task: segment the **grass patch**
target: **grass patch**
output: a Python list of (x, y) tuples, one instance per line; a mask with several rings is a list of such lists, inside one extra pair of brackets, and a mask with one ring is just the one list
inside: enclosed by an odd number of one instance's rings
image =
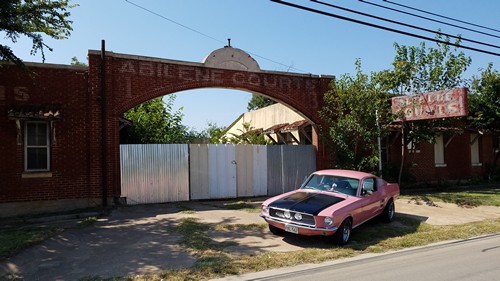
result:
[(92, 217), (88, 217), (79, 222), (77, 226), (79, 228), (83, 228), (92, 226), (97, 222), (98, 218), (94, 216), (90, 216)]
[(441, 192), (433, 193), (426, 193), (418, 194), (411, 196), (402, 196), (402, 198), (409, 198), (409, 200), (416, 200), (417, 204), (422, 201), (428, 204), (429, 202), (438, 201), (456, 204), (463, 207), (491, 206), (500, 207), (500, 188), (486, 188), (484, 189), (473, 189), (458, 191)]
[(248, 201), (237, 201), (235, 202), (230, 202), (224, 203), (222, 207), (225, 209), (234, 210), (238, 210), (253, 213), (259, 213), (261, 210), (261, 204), (260, 202)]
[(246, 230), (263, 229), (267, 229), (268, 227), (267, 223), (262, 223), (256, 224), (258, 223), (255, 223), (251, 224), (219, 224), (214, 227), (215, 230), (220, 231), (237, 231)]
[(4, 259), (13, 255), (14, 254), (19, 252), (24, 249), (42, 242), (58, 233), (62, 232), (65, 229), (61, 228), (47, 228), (39, 227), (37, 228), (16, 228), (0, 229), (0, 260)]
[(184, 204), (174, 204), (175, 207), (178, 208), (180, 213), (189, 214), (193, 214), (197, 212), (190, 207)]

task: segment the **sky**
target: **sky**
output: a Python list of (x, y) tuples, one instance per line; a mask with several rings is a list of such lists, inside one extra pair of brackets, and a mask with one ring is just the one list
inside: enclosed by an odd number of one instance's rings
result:
[[(354, 74), (356, 58), (361, 60), (363, 72), (367, 73), (391, 68), (395, 54), (394, 43), (410, 46), (417, 46), (424, 41), (428, 47), (434, 47), (435, 43), (294, 8), (266, 0), (84, 0), (69, 1), (80, 6), (70, 9), (73, 30), (69, 38), (64, 40), (54, 40), (45, 36), (45, 42), (54, 49), (45, 53), (46, 63), (70, 64), (72, 57), (77, 57), (79, 61), (86, 62), (88, 50), (101, 50), (101, 40), (106, 40), (106, 50), (118, 53), (153, 57), (193, 62), (200, 62), (213, 51), (227, 45), (227, 38), (231, 38), (231, 46), (249, 53), (258, 63), (263, 70), (332, 75)], [(243, 91), (223, 89), (199, 89), (176, 93), (175, 109), (182, 108), (183, 124), (198, 131), (207, 127), (208, 122), (215, 123), (219, 126), (228, 126), (245, 111), (252, 94)], [(329, 3), (373, 15), (450, 34), (494, 45), (500, 47), (500, 32), (485, 29), (406, 9), (381, 0), (366, 0), (372, 3), (398, 9), (488, 33), (495, 36), (477, 33), (406, 15), (355, 0), (323, 0)], [(494, 29), (500, 29), (500, 0), (436, 0), (430, 1), (408, 0), (390, 0), (394, 3), (401, 4)], [(363, 21), (433, 38), (434, 34), (408, 28), (336, 9), (305, 0), (286, 0), (292, 3)], [(473, 60), (466, 77), (476, 75), (491, 62), (499, 70), (500, 57), (469, 50), (461, 50)], [(41, 54), (30, 55), (31, 41), (22, 38), (14, 44), (2, 37), (2, 43), (12, 47), (16, 55), (25, 61), (42, 62)], [(500, 49), (462, 41), (463, 45), (500, 53)]]

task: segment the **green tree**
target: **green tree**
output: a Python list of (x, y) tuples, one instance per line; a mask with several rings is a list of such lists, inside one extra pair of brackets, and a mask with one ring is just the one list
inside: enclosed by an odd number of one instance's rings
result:
[(493, 65), (489, 64), (487, 68), (481, 72), (481, 77), (474, 77), (472, 83), (469, 96), (469, 115), (468, 119), (472, 127), (483, 131), (494, 132), (500, 129), (500, 74), (497, 70), (493, 70)]
[(124, 118), (130, 120), (133, 124), (124, 138), (121, 142), (128, 143), (186, 143), (196, 136), (189, 135), (188, 128), (182, 125), (183, 113), (182, 115), (181, 108), (173, 113), (173, 104), (175, 100), (175, 95), (169, 95), (166, 103), (161, 97), (148, 101), (131, 109), (124, 114)]
[(86, 63), (80, 62), (76, 56), (75, 56), (71, 58), (71, 62), (70, 65), (83, 66), (89, 66)]
[[(472, 58), (465, 56), (464, 52), (456, 53), (457, 47), (452, 48), (447, 44), (437, 43), (437, 48), (427, 48), (425, 42), (422, 42), (419, 47), (413, 46), (406, 46), (395, 43), (396, 55), (392, 64), (393, 68), (390, 72), (390, 79), (385, 81), (387, 87), (391, 89), (394, 94), (405, 95), (453, 88), (463, 86), (466, 82), (465, 78), (462, 76), (469, 66)], [(457, 40), (454, 45), (459, 46), (461, 41)], [(439, 35), (436, 38), (443, 41), (442, 36)], [(449, 42), (449, 38), (445, 38), (444, 40)]]
[(243, 129), (238, 129), (240, 132), (240, 134), (231, 133), (232, 137), (228, 138), (228, 143), (239, 144), (258, 144), (265, 145), (270, 144), (270, 143), (261, 132), (252, 127), (250, 123), (243, 123)]
[(207, 128), (201, 132), (201, 134), (204, 138), (208, 139), (209, 143), (214, 144), (220, 144), (227, 143), (229, 142), (226, 136), (225, 135), (226, 131), (226, 127), (219, 126), (215, 123), (213, 122), (209, 122)]
[[(490, 133), (497, 137), (500, 132), (500, 74), (497, 70), (493, 70), (493, 65), (490, 63), (487, 68), (482, 71), (480, 77), (474, 77), (472, 83), (469, 95), (469, 115), (468, 117), (469, 125), (483, 133)], [(497, 164), (500, 153), (495, 153), (495, 158), (492, 162), (492, 164), (486, 166), (489, 180), (492, 180), (497, 172)]]
[[(45, 57), (44, 48), (52, 52), (52, 48), (45, 44), (42, 35), (42, 33), (54, 39), (64, 39), (68, 38), (70, 34), (72, 21), (68, 20), (70, 13), (68, 10), (78, 5), (69, 5), (69, 0), (51, 1), (25, 0), (4, 0), (0, 2), (0, 30), (6, 33), (5, 37), (11, 40), (12, 43), (16, 43), (21, 36), (25, 36), (32, 40), (32, 46), (30, 54), (34, 55), (39, 51), (41, 52), (42, 60), (45, 61)], [(10, 47), (2, 43), (0, 46), (0, 61), (14, 63), (19, 66), (24, 67), (22, 60), (16, 56)]]
[(247, 109), (250, 111), (259, 109), (276, 103), (277, 102), (273, 100), (261, 95), (253, 94), (252, 93), (252, 97), (247, 106)]
[[(332, 149), (336, 167), (338, 168), (373, 171), (379, 160), (378, 154), (377, 139), (379, 132), (377, 124), (377, 113), (379, 122), (386, 125), (390, 117), (387, 95), (377, 83), (373, 81), (373, 76), (362, 73), (360, 59), (355, 62), (357, 72), (355, 77), (345, 73), (338, 79), (332, 81), (331, 88), (324, 96), (325, 105), (319, 112), (321, 118), (328, 128), (321, 129)], [(384, 134), (385, 130), (379, 133)]]

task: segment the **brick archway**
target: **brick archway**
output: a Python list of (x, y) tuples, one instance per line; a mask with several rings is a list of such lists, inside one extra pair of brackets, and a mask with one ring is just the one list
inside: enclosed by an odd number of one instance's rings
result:
[[(267, 96), (289, 106), (299, 112), (313, 124), (321, 124), (318, 111), (323, 106), (323, 95), (328, 89), (333, 76), (324, 76), (260, 70), (257, 63), (253, 64), (250, 56), (238, 49), (227, 47), (215, 51), (207, 57), (203, 63), (196, 63), (105, 52), (95, 51), (89, 51), (89, 78), (91, 89), (91, 96), (101, 103), (101, 110), (91, 112), (95, 120), (102, 120), (103, 111), (105, 116), (103, 122), (94, 125), (101, 128), (103, 133), (99, 134), (97, 129), (93, 130), (95, 141), (104, 138), (106, 148), (101, 147), (105, 155), (101, 156), (106, 163), (103, 168), (107, 184), (109, 188), (108, 197), (120, 194), (119, 141), (118, 119), (125, 111), (153, 98), (191, 89), (208, 88), (226, 88), (246, 91)], [(313, 143), (317, 148), (317, 166), (322, 169), (326, 162), (324, 147), (319, 141), (314, 125)], [(231, 61), (223, 56), (229, 51), (235, 53), (242, 58)], [(222, 58), (218, 61), (209, 58), (217, 56)], [(105, 67), (104, 73), (100, 70)], [(251, 65), (247, 68), (249, 60)]]

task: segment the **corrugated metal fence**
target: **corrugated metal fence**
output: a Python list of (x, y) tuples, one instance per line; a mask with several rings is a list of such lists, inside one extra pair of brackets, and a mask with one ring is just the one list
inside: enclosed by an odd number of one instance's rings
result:
[(120, 145), (121, 177), (121, 190), (122, 196), (127, 198), (127, 204), (159, 203), (180, 201), (263, 196), (278, 194), (298, 188), (305, 178), (316, 169), (315, 149), (313, 145), (273, 146), (255, 145), (211, 144), (194, 145), (179, 144), (145, 144), (141, 145)]

